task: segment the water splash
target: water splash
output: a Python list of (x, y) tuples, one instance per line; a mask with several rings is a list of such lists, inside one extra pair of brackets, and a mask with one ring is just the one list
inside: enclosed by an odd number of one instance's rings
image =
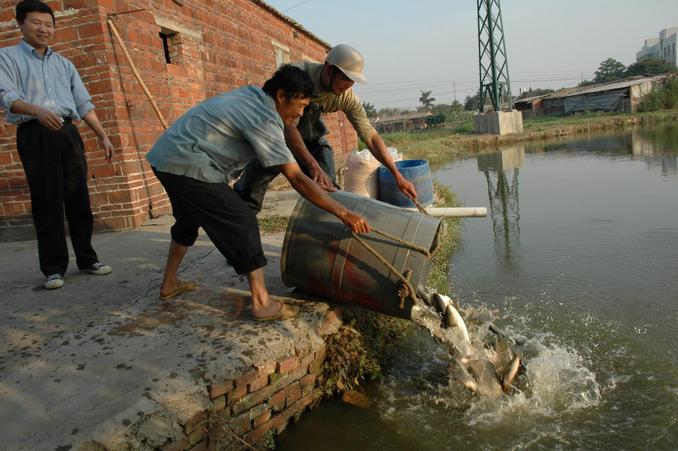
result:
[[(439, 313), (440, 308), (422, 303), (413, 309), (412, 320), (427, 331), (450, 353), (450, 369), (448, 386), (443, 388), (445, 394), (439, 392), (429, 398), (437, 404), (443, 403), (447, 407), (466, 402), (465, 420), (470, 426), (491, 425), (506, 422), (515, 423), (517, 417), (534, 421), (540, 417), (551, 417), (597, 406), (602, 400), (601, 390), (594, 373), (587, 368), (585, 360), (577, 351), (551, 342), (552, 335), (543, 333), (529, 340), (517, 334), (503, 332), (492, 325), (498, 313), (482, 307), (456, 307), (466, 323), (470, 343), (466, 343), (463, 332), (457, 327), (446, 327), (444, 316)], [(525, 366), (521, 369), (520, 376), (507, 386), (503, 380), (514, 356), (519, 356)], [(462, 386), (475, 389), (476, 397), (464, 397), (460, 392)], [(502, 389), (512, 394), (502, 396)], [(448, 401), (442, 401), (446, 393)]]

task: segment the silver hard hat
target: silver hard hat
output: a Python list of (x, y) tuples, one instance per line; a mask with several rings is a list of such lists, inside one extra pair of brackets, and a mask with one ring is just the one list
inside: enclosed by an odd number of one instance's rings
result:
[(331, 48), (326, 57), (325, 62), (338, 68), (350, 79), (355, 82), (362, 83), (366, 83), (366, 78), (363, 74), (364, 60), (362, 56), (357, 50), (350, 46), (344, 44), (340, 44)]

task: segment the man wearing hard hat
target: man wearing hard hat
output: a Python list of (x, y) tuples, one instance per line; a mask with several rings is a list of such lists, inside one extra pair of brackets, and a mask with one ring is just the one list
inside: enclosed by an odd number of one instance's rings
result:
[[(370, 151), (393, 175), (398, 187), (408, 198), (416, 199), (416, 192), (413, 184), (402, 176), (391, 157), (383, 140), (369, 121), (361, 101), (355, 94), (351, 88), (355, 82), (365, 83), (366, 79), (363, 73), (364, 61), (362, 56), (356, 49), (344, 44), (340, 44), (329, 50), (324, 63), (303, 62), (293, 64), (306, 72), (314, 82), (315, 90), (310, 103), (296, 127), (290, 125), (285, 127), (285, 139), (304, 172), (326, 190), (331, 191), (336, 189), (334, 157), (332, 149), (326, 137), (329, 132), (322, 118), (322, 114), (343, 111), (361, 138), (367, 145)], [(249, 206), (256, 211), (260, 211), (266, 190), (269, 184), (278, 173), (275, 169), (261, 167), (257, 160), (253, 160), (244, 170), (234, 189)]]

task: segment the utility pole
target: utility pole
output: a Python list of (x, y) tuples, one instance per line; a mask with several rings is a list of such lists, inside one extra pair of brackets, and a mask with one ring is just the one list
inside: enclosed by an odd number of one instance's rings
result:
[(501, 111), (504, 107), (511, 111), (513, 107), (507, 57), (500, 3), (500, 0), (477, 0), (478, 30), (480, 81), (480, 90), (479, 94), (480, 106), (480, 113), (484, 112), (485, 98), (489, 96), (495, 111)]
[(456, 89), (456, 82), (453, 82), (454, 101), (455, 103), (457, 102)]

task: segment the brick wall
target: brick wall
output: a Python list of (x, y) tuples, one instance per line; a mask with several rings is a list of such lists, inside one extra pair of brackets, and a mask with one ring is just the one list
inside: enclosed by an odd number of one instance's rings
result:
[[(322, 60), (327, 49), (324, 43), (299, 26), (291, 23), (256, 0), (185, 2), (183, 7), (173, 0), (61, 0), (48, 2), (57, 14), (57, 30), (53, 47), (76, 65), (93, 99), (97, 114), (117, 150), (113, 166), (107, 164), (94, 135), (84, 124), (80, 125), (88, 157), (90, 190), (96, 228), (116, 230), (137, 227), (150, 217), (169, 213), (169, 203), (163, 190), (143, 158), (163, 129), (123, 53), (107, 27), (108, 14), (139, 10), (135, 12), (113, 16), (113, 20), (151, 94), (169, 124), (193, 105), (206, 98), (245, 84), (262, 84), (275, 69), (274, 43), (289, 50), (290, 62), (305, 59)], [(9, 126), (7, 135), (0, 137), (0, 230), (30, 224), (30, 196), (15, 145), (13, 126)], [(339, 157), (357, 146), (357, 137), (343, 114), (334, 114), (326, 117), (331, 133), (330, 140)], [(3, 0), (0, 4), (0, 47), (14, 45), (21, 36), (13, 22), (15, 1)], [(165, 34), (170, 63), (166, 63), (166, 49), (159, 33)]]
[[(183, 436), (164, 444), (161, 449), (165, 450), (204, 449), (235, 442), (234, 436), (239, 437), (249, 444), (259, 444), (270, 434), (277, 434), (283, 431), (291, 420), (297, 421), (303, 412), (321, 398), (322, 392), (316, 385), (325, 356), (325, 344), (314, 349), (301, 351), (280, 360), (256, 366), (234, 379), (223, 380), (208, 387), (212, 405), (209, 410), (199, 411), (183, 423)], [(219, 435), (220, 427), (230, 432)]]

